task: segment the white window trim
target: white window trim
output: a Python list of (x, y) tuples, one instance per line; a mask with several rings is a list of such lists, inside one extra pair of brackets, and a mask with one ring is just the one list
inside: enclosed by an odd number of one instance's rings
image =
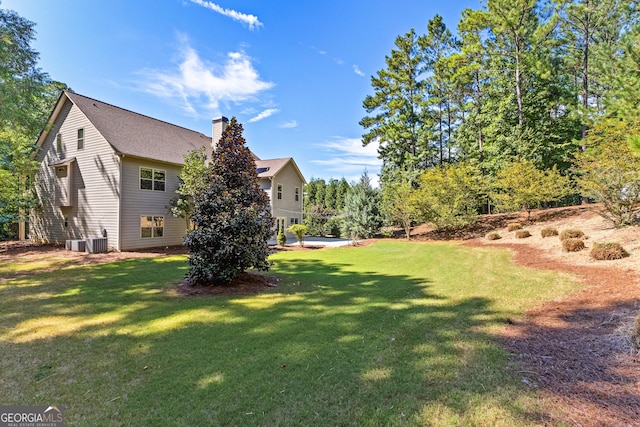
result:
[[(146, 191), (160, 191), (164, 192), (166, 191), (167, 179), (167, 175), (166, 170), (161, 169), (157, 169), (152, 167), (139, 166), (139, 173), (138, 178), (139, 190)], [(150, 189), (146, 189), (142, 188), (141, 183), (142, 179), (141, 174), (141, 170), (143, 169), (152, 170), (152, 176), (151, 180), (152, 184)], [(154, 180), (155, 173), (156, 171), (164, 173), (165, 178), (164, 183), (164, 189), (162, 190), (155, 190), (154, 186), (155, 178)]]
[(283, 185), (281, 184), (277, 184), (276, 187), (276, 199), (278, 200), (282, 200), (283, 196)]
[[(82, 128), (78, 128), (77, 131), (76, 136), (77, 134), (77, 149), (80, 150), (84, 150), (85, 146), (85, 134), (83, 126)], [(82, 138), (79, 137), (79, 133), (82, 129)]]
[[(141, 220), (139, 228), (140, 226), (140, 239), (156, 239), (165, 237), (164, 231), (165, 227), (165, 216), (163, 215), (142, 215), (140, 216)], [(151, 217), (153, 222), (155, 218), (162, 218), (162, 227), (156, 227), (152, 225), (150, 228), (152, 229), (151, 232), (151, 236), (147, 237), (143, 237), (142, 232), (143, 227), (142, 226), (142, 218), (146, 218), (147, 217)], [(154, 229), (157, 228), (162, 228), (162, 236), (154, 236)]]
[(297, 203), (300, 199), (300, 187), (295, 187), (294, 194), (294, 199)]

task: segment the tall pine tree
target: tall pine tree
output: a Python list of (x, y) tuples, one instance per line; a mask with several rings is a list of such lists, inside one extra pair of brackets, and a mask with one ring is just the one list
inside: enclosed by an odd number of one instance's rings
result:
[(424, 53), (420, 46), (423, 43), (412, 28), (406, 35), (397, 37), (395, 41), (396, 48), (385, 59), (388, 68), (378, 71), (371, 81), (375, 93), (366, 97), (363, 103), (366, 112), (371, 115), (363, 118), (359, 123), (366, 131), (362, 138), (365, 146), (372, 142), (380, 143), (379, 154), (383, 162), (382, 180), (397, 168), (407, 168), (423, 167), (432, 163), (433, 153), (428, 146), (428, 128), (425, 117), (429, 110), (425, 106)]

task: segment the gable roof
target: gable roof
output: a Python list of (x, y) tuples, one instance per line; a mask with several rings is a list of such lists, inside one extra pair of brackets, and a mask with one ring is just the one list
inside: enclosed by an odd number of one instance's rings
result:
[(203, 134), (106, 103), (68, 91), (64, 91), (64, 95), (80, 109), (118, 154), (154, 160), (181, 165), (184, 161), (184, 155), (193, 150), (203, 147), (207, 147), (207, 155), (211, 154), (211, 138)]
[(259, 160), (255, 160), (259, 178), (271, 178), (277, 174), (281, 170), (289, 163), (291, 163), (296, 171), (299, 175), (304, 183), (307, 183), (304, 177), (297, 166), (295, 162), (290, 156), (286, 158), (271, 159)]
[[(211, 158), (212, 152), (212, 139), (204, 134), (184, 128), (69, 91), (65, 90), (61, 94), (59, 99), (49, 119), (49, 123), (55, 122), (67, 99), (79, 109), (96, 128), (117, 153), (121, 155), (153, 160), (180, 165), (184, 165), (184, 156), (190, 151), (206, 147), (207, 158)], [(274, 177), (287, 163), (291, 162), (297, 172), (305, 183), (307, 183), (292, 157), (276, 159), (260, 160), (252, 151), (251, 153), (259, 170), (258, 177), (263, 178)], [(47, 127), (42, 132), (36, 144), (41, 148), (51, 128)]]

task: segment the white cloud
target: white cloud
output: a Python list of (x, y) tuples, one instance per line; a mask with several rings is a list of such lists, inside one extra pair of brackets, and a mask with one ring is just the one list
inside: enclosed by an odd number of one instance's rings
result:
[(320, 145), (330, 154), (330, 158), (311, 160), (310, 162), (324, 167), (327, 172), (335, 173), (336, 176), (343, 176), (348, 180), (353, 181), (357, 181), (362, 173), (367, 170), (373, 184), (377, 185), (378, 179), (377, 175), (380, 171), (382, 162), (378, 157), (378, 144), (373, 142), (364, 147), (360, 139), (356, 138), (342, 138), (338, 137), (330, 141)]
[(285, 122), (278, 126), (281, 128), (294, 128), (298, 126), (297, 121), (295, 120), (290, 120), (292, 121)]
[(263, 26), (263, 25), (256, 16), (246, 14), (229, 9), (225, 9), (218, 5), (212, 2), (201, 0), (189, 0), (193, 3), (202, 6), (222, 15), (232, 18), (234, 20), (239, 21), (243, 23), (248, 25), (251, 30), (257, 27)]
[(248, 123), (251, 123), (256, 122), (271, 116), (277, 113), (281, 110), (271, 108), (273, 109), (267, 109), (259, 113), (259, 114), (248, 120)]
[(181, 36), (181, 58), (176, 70), (143, 70), (139, 73), (147, 78), (141, 85), (144, 91), (179, 103), (184, 110), (195, 115), (197, 110), (205, 109), (211, 111), (217, 111), (220, 102), (232, 102), (237, 103), (253, 100), (260, 93), (273, 87), (274, 83), (262, 81), (251, 63), (251, 58), (243, 52), (229, 52), (224, 63), (214, 63), (201, 59), (197, 52), (190, 47), (185, 37)]
[(359, 65), (353, 65), (353, 69), (356, 74), (364, 77), (365, 75), (360, 69), (358, 66)]

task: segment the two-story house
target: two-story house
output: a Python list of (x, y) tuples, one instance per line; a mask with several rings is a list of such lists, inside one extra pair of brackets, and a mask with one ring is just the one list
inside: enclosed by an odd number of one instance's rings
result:
[[(177, 188), (184, 157), (188, 152), (206, 146), (209, 157), (228, 121), (225, 117), (213, 120), (212, 137), (68, 91), (63, 91), (50, 117), (48, 125), (37, 141), (38, 150), (33, 156), (41, 163), (36, 179), (36, 190), (41, 204), (31, 212), (29, 228), (30, 239), (54, 243), (105, 236), (111, 250), (128, 250), (181, 244), (185, 233), (184, 219), (172, 217), (167, 211)], [(292, 158), (261, 160), (254, 154), (260, 185), (270, 196), (272, 213), (281, 227), (302, 221), (302, 190), (306, 181)]]

